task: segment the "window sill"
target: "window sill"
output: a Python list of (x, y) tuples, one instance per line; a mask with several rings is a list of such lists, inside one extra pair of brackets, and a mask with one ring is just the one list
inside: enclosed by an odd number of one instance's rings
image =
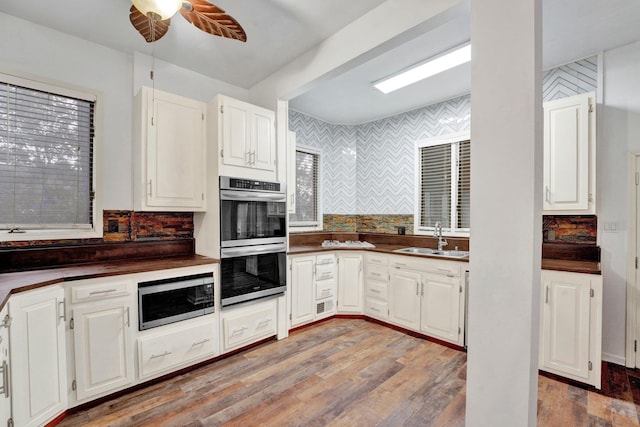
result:
[(99, 239), (103, 238), (103, 233), (101, 225), (99, 230), (94, 229), (80, 230), (29, 230), (19, 233), (11, 233), (7, 230), (0, 230), (0, 242), (31, 241), (37, 241), (83, 239)]

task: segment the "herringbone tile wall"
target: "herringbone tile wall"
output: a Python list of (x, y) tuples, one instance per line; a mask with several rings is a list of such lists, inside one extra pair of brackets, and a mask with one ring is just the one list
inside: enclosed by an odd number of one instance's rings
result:
[[(323, 214), (414, 214), (414, 145), (417, 140), (469, 130), (470, 124), (470, 94), (456, 98), (391, 117), (354, 126), (336, 125), (319, 120), (291, 110), (289, 120), (290, 129), (296, 132), (298, 144), (319, 149), (322, 153), (322, 192)], [(596, 90), (598, 77), (597, 56), (545, 71), (543, 78), (543, 99), (547, 101)]]

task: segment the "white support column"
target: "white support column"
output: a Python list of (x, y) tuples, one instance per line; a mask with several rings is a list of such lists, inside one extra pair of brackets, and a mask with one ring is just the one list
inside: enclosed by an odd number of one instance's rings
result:
[(471, 138), (472, 142), (470, 272), (466, 426), (536, 426), (539, 324), (539, 289), (540, 285), (542, 173), (541, 0), (471, 0), (472, 75), (471, 94)]

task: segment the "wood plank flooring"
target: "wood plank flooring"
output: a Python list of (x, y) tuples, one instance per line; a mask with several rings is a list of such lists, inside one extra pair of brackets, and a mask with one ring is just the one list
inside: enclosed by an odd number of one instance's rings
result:
[[(333, 319), (293, 333), (287, 340), (269, 342), (222, 360), (103, 403), (65, 418), (59, 426), (402, 426), (464, 426), (466, 367), (466, 353), (423, 340), (364, 320)], [(539, 377), (538, 426), (639, 426), (634, 397), (640, 398), (640, 389), (629, 381), (621, 386), (621, 371), (607, 371), (603, 390), (613, 397), (603, 395), (545, 377)], [(635, 379), (640, 386), (640, 373)]]

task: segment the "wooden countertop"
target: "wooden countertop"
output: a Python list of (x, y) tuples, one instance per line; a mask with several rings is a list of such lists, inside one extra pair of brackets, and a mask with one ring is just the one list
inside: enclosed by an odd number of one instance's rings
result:
[[(316, 252), (343, 250), (360, 250), (398, 255), (450, 260), (461, 262), (468, 262), (470, 258), (459, 258), (430, 255), (411, 254), (394, 252), (394, 250), (404, 248), (405, 246), (382, 244), (378, 244), (373, 248), (345, 247), (327, 247), (307, 245), (307, 246), (291, 246), (288, 253), (290, 255), (297, 255)], [(594, 261), (563, 260), (547, 258), (543, 258), (541, 265), (543, 270), (551, 270), (593, 274), (601, 274), (599, 263)]]
[(0, 274), (0, 309), (3, 308), (11, 294), (30, 290), (49, 285), (78, 280), (162, 270), (176, 268), (219, 263), (219, 260), (194, 254), (167, 257), (112, 261), (105, 262), (71, 265), (62, 267)]
[(288, 255), (296, 255), (315, 252), (332, 251), (339, 251), (343, 250), (352, 251), (357, 250), (361, 251), (376, 252), (397, 255), (418, 257), (423, 258), (442, 259), (461, 262), (468, 262), (470, 258), (450, 257), (439, 255), (415, 254), (394, 252), (395, 250), (408, 247), (405, 245), (375, 244), (375, 247), (323, 247), (320, 245), (292, 246), (289, 248)]

